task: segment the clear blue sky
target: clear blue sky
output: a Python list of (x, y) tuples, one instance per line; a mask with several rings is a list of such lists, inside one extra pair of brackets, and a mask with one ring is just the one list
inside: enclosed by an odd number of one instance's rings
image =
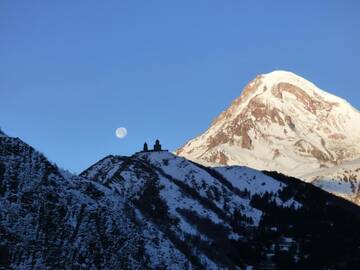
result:
[[(243, 87), (258, 74), (280, 69), (292, 71), (312, 81), (323, 89), (349, 100), (355, 107), (360, 108), (360, 52), (360, 1), (193, 1), (124, 1), (35, 1), (1, 0), (0, 8), (0, 125), (7, 134), (19, 137), (35, 147), (60, 166), (78, 173), (107, 154), (129, 155), (141, 148), (144, 141), (152, 142), (158, 137), (166, 148), (173, 150), (205, 130), (213, 118), (226, 108), (232, 100), (240, 94)], [(128, 136), (124, 140), (115, 139), (115, 128), (125, 126), (128, 130)]]

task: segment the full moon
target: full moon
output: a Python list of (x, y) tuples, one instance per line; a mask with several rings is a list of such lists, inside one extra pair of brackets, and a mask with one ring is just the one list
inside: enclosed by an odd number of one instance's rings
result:
[(120, 127), (116, 129), (116, 134), (117, 138), (122, 139), (126, 137), (127, 135), (127, 129), (124, 127)]

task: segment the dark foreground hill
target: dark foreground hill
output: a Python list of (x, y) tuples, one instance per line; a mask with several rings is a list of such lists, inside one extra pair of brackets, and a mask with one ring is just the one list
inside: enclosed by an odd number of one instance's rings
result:
[(207, 168), (166, 152), (138, 153), (130, 157), (112, 156), (105, 157), (78, 176), (74, 176), (59, 169), (31, 147), (17, 138), (12, 138), (2, 134), (0, 138), (0, 268), (9, 269), (356, 269), (360, 264), (360, 211), (359, 207), (303, 182), (275, 173), (264, 173), (244, 167)]

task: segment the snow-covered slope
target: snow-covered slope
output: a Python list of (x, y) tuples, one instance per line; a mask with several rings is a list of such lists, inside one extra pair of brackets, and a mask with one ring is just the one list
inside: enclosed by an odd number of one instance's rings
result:
[(245, 87), (241, 95), (232, 103), (230, 107), (216, 118), (206, 132), (192, 140), (176, 151), (177, 154), (205, 165), (213, 166), (224, 165), (243, 165), (262, 170), (274, 170), (309, 181), (313, 180), (303, 176), (323, 168), (329, 168), (360, 157), (360, 112), (355, 109), (346, 101), (322, 90), (310, 82), (290, 72), (282, 71), (275, 71), (270, 73), (258, 76)]
[(312, 185), (274, 173), (263, 173), (250, 168), (237, 166), (216, 168), (205, 167), (167, 152), (155, 152), (137, 153), (130, 157), (114, 156), (105, 157), (77, 177), (59, 169), (31, 147), (18, 139), (5, 136), (0, 139), (0, 269), (7, 269), (309, 269), (313, 267), (320, 269), (355, 269), (360, 263), (360, 231), (360, 208), (348, 202), (323, 191)]
[(167, 238), (161, 238), (162, 233), (146, 224), (149, 229), (146, 234), (141, 224), (133, 220), (132, 214), (126, 201), (114, 191), (99, 183), (75, 176), (60, 170), (34, 149), (17, 138), (2, 136), (0, 140), (0, 269), (146, 269), (153, 268), (154, 261), (159, 265), (170, 265), (181, 268), (189, 263), (185, 256), (177, 251)]
[[(252, 190), (252, 185), (243, 184), (250, 191), (244, 192), (244, 188), (238, 189), (220, 175), (214, 176), (210, 172), (187, 160), (167, 152), (152, 152), (150, 153), (139, 153), (129, 158), (127, 157), (110, 156), (100, 161), (81, 174), (82, 177), (98, 181), (116, 191), (120, 196), (132, 201), (137, 208), (137, 216), (155, 228), (169, 225), (163, 235), (170, 234), (172, 239), (176, 239), (181, 253), (190, 253), (191, 263), (209, 269), (218, 269), (222, 265), (225, 269), (234, 267), (233, 262), (228, 261), (227, 255), (222, 253), (223, 258), (210, 251), (204, 251), (212, 245), (220, 245), (213, 237), (217, 234), (221, 235), (222, 241), (228, 242), (241, 237), (228, 223), (235, 215), (240, 215), (243, 220), (243, 226), (250, 228), (258, 225), (261, 219), (262, 212), (250, 205)], [(274, 187), (268, 191), (272, 193), (280, 206), (284, 203), (277, 194), (283, 189), (285, 185), (261, 173), (252, 173), (251, 176), (257, 181), (263, 181)], [(290, 199), (287, 207), (301, 207), (300, 203)], [(218, 232), (207, 231), (201, 223), (207, 224), (210, 230), (218, 230)], [(254, 188), (254, 194), (258, 192)], [(216, 249), (216, 253), (222, 252)]]
[[(328, 224), (328, 221), (312, 220), (321, 219), (326, 216), (323, 211), (334, 211), (328, 208), (338, 204), (332, 201), (334, 197), (327, 193), (295, 179), (290, 180), (280, 175), (265, 174), (250, 168), (237, 166), (214, 168), (205, 167), (164, 151), (165, 152), (154, 152), (138, 153), (130, 157), (108, 156), (92, 166), (81, 174), (82, 177), (97, 181), (116, 191), (120, 196), (133, 202), (136, 207), (137, 216), (149, 225), (161, 230), (164, 236), (168, 235), (176, 245), (180, 252), (187, 255), (193, 266), (208, 269), (233, 269), (253, 266), (262, 269), (271, 269), (278, 265), (275, 244), (284, 247), (284, 255), (290, 250), (299, 250), (296, 256), (298, 263), (289, 262), (288, 267), (293, 267), (298, 264), (306, 267), (307, 256), (303, 252), (306, 245), (299, 244), (301, 238), (311, 241), (308, 237), (319, 237), (317, 230), (313, 231), (304, 222)], [(321, 252), (334, 247), (335, 241), (329, 246), (320, 247)], [(358, 207), (342, 201), (340, 202), (353, 207), (358, 211)], [(300, 238), (293, 237), (297, 232), (301, 234)], [(323, 228), (323, 232), (329, 237), (327, 229)], [(346, 231), (336, 225), (336, 230)]]
[(360, 159), (356, 159), (356, 160), (345, 162), (343, 164), (328, 168), (323, 168), (305, 175), (303, 177), (311, 181), (311, 183), (329, 192), (347, 199), (356, 203), (356, 204), (360, 204)]

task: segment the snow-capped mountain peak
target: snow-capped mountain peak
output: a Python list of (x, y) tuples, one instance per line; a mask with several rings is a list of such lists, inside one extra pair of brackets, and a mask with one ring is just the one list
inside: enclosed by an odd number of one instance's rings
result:
[(299, 76), (292, 72), (281, 70), (276, 70), (269, 73), (260, 75), (263, 79), (263, 83), (269, 87), (273, 87), (277, 85), (279, 83), (289, 83), (299, 87), (303, 90), (309, 94), (312, 94), (316, 92), (326, 95), (330, 95), (329, 94), (321, 90), (315, 85), (309, 81)]
[(325, 91), (316, 86), (316, 85), (300, 76), (299, 76), (292, 72), (280, 70), (277, 70), (266, 74), (260, 75), (263, 85), (267, 89), (271, 91), (274, 96), (278, 98), (281, 97), (284, 92), (292, 93), (294, 95), (299, 98), (302, 96), (307, 98), (306, 96), (313, 98), (315, 100), (320, 100), (324, 102), (332, 103), (335, 105), (345, 107), (349, 107), (353, 110), (355, 110), (347, 101), (343, 99)]
[(360, 112), (354, 108), (346, 101), (321, 89), (307, 80), (293, 73), (286, 71), (274, 71), (267, 74), (259, 75), (246, 86), (240, 96), (234, 100), (230, 107), (219, 115), (212, 123), (208, 130), (176, 151), (177, 154), (203, 164), (212, 166), (225, 165), (244, 165), (258, 169), (279, 171), (289, 175), (300, 177), (305, 174), (323, 167), (329, 167), (360, 157), (360, 125)]

